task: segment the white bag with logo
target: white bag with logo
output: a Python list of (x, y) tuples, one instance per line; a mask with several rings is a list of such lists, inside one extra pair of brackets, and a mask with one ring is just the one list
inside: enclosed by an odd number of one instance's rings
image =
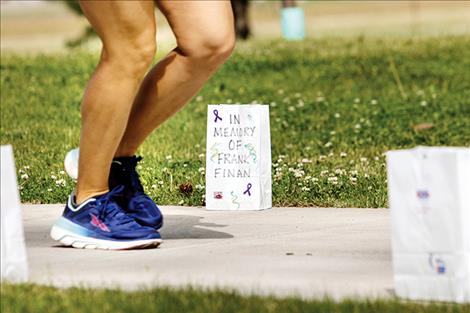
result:
[(13, 156), (12, 147), (8, 145), (0, 147), (1, 163), (0, 167), (1, 185), (1, 280), (16, 282), (23, 282), (27, 280), (28, 274), (27, 261), (25, 247), (20, 204), (17, 186), (17, 180)]
[(270, 140), (269, 105), (208, 105), (206, 165), (206, 209), (211, 210), (259, 210), (271, 208), (272, 204), (271, 173), (271, 147)]
[(391, 151), (387, 153), (389, 204), (391, 216), (393, 261), (395, 290), (398, 296), (409, 299), (470, 302), (470, 148), (419, 147), (411, 150)]

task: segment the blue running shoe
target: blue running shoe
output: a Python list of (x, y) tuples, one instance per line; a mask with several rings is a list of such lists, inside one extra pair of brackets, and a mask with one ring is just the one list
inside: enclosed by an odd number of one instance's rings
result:
[(63, 214), (51, 229), (51, 237), (55, 240), (60, 242), (64, 245), (77, 248), (96, 249), (106, 249), (115, 250), (156, 247), (161, 243), (161, 236), (154, 228), (143, 226), (139, 224), (125, 213), (116, 202), (116, 197), (124, 191), (124, 186), (119, 186), (111, 191), (102, 195), (88, 199), (78, 206), (74, 202), (75, 197), (73, 193), (69, 196), (68, 202), (64, 210)]
[(119, 185), (124, 185), (124, 189), (123, 196), (120, 203), (121, 207), (125, 210), (127, 214), (136, 220), (140, 225), (152, 227), (158, 230), (163, 226), (163, 217), (161, 212), (153, 200), (145, 193), (138, 174), (136, 170), (137, 163), (143, 158), (141, 157), (131, 156), (133, 157), (124, 157), (114, 158), (111, 167), (109, 179), (109, 188), (112, 189)]

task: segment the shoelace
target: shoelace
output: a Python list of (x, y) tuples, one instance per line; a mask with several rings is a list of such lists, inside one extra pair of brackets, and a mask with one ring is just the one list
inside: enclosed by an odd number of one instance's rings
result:
[(126, 215), (114, 200), (115, 197), (121, 196), (124, 189), (124, 185), (119, 185), (105, 195), (98, 199), (98, 204), (104, 206), (99, 215), (100, 220), (104, 221), (108, 216), (113, 219), (119, 222), (117, 223), (120, 225), (126, 224), (135, 220)]

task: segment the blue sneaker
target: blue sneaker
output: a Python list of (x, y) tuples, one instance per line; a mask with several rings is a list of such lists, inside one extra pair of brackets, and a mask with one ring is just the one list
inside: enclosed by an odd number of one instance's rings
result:
[(102, 195), (88, 199), (78, 206), (74, 202), (74, 194), (72, 193), (64, 210), (63, 214), (51, 229), (51, 237), (65, 245), (77, 248), (96, 249), (106, 249), (115, 250), (141, 248), (156, 247), (162, 242), (160, 235), (154, 228), (142, 226), (124, 212), (116, 202), (115, 198), (124, 190), (124, 186), (119, 186), (111, 191)]
[(119, 185), (124, 185), (124, 189), (123, 196), (120, 203), (121, 207), (125, 210), (127, 214), (136, 220), (140, 225), (152, 227), (158, 230), (163, 226), (163, 217), (161, 212), (153, 200), (147, 195), (145, 193), (136, 170), (137, 163), (143, 158), (141, 157), (131, 156), (133, 157), (124, 157), (114, 158), (111, 167), (109, 179), (109, 188), (112, 189)]

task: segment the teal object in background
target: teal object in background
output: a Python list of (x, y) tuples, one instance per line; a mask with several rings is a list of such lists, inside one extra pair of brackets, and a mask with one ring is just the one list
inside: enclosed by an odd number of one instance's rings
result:
[(305, 27), (304, 12), (302, 8), (296, 7), (281, 8), (281, 24), (282, 34), (285, 39), (290, 40), (300, 40), (304, 39), (305, 35)]

